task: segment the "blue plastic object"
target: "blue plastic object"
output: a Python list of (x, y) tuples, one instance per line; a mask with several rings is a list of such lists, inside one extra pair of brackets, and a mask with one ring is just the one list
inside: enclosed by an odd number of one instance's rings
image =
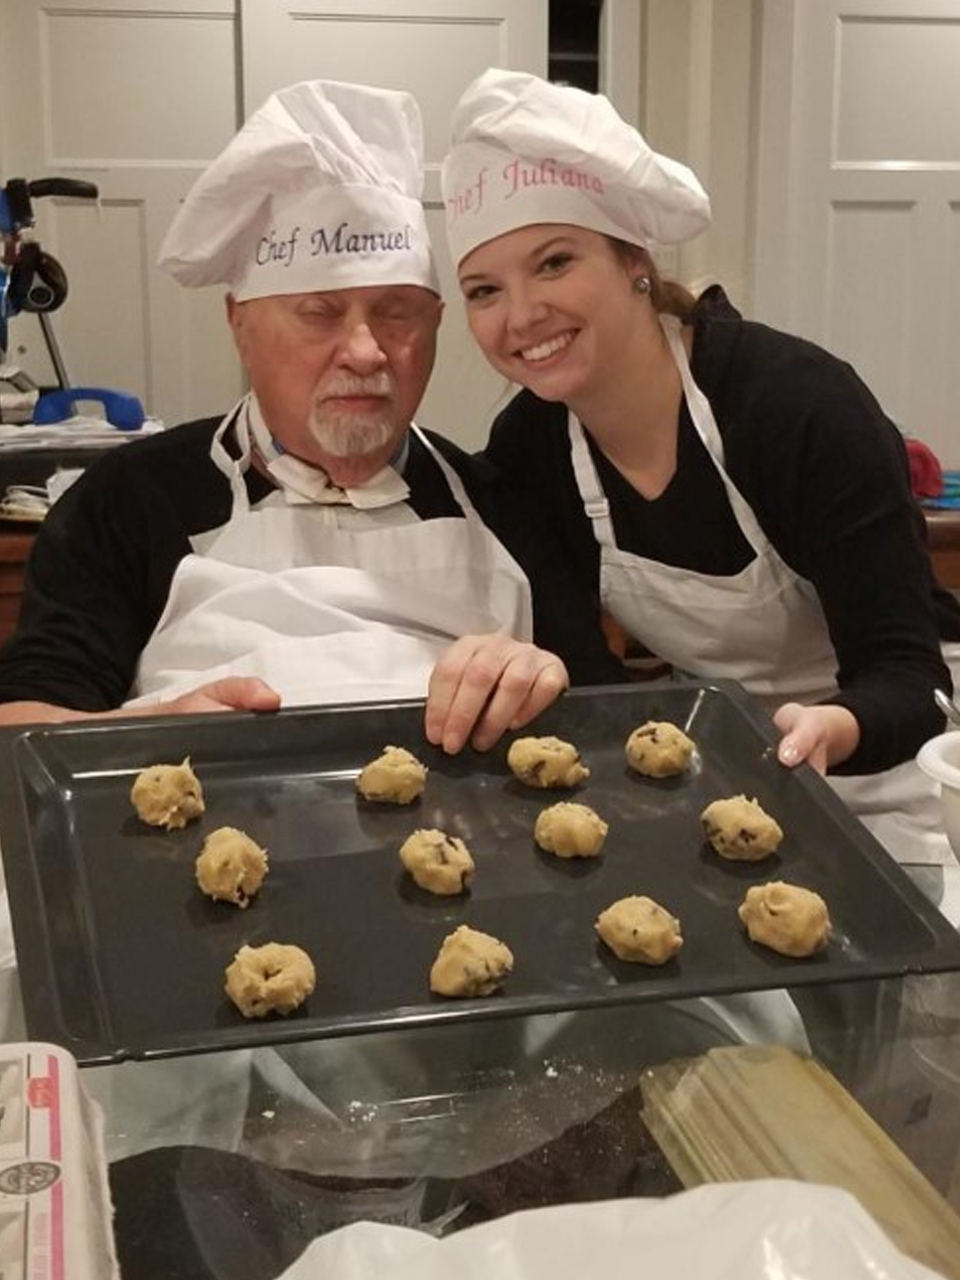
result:
[(63, 389), (47, 392), (40, 396), (34, 409), (33, 420), (37, 425), (47, 425), (65, 420), (77, 414), (76, 401), (95, 401), (103, 404), (107, 421), (120, 430), (137, 430), (143, 425), (145, 418), (143, 406), (137, 397), (130, 394), (98, 388), (81, 388)]
[(921, 502), (921, 507), (933, 509), (956, 510), (960, 509), (960, 471), (943, 471), (944, 486), (942, 494), (935, 498), (924, 498)]
[(4, 359), (8, 344), (8, 312), (7, 305), (9, 277), (6, 270), (0, 265), (0, 361)]

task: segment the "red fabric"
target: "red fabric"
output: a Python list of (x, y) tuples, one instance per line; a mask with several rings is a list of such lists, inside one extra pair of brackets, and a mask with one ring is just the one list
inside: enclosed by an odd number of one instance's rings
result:
[(944, 488), (943, 473), (939, 461), (933, 452), (925, 445), (916, 439), (906, 439), (906, 445), (909, 461), (912, 493), (918, 498), (930, 498), (942, 496)]

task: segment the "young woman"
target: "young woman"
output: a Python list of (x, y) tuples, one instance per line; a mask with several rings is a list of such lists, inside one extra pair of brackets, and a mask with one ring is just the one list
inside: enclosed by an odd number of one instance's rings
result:
[(709, 199), (690, 170), (654, 152), (604, 98), (519, 73), (490, 70), (469, 87), (458, 106), (443, 175), (449, 240), (472, 333), (493, 367), (524, 388), (495, 421), (487, 452), (527, 490), (531, 509), (549, 509), (572, 565), (626, 634), (683, 673), (736, 679), (765, 703), (782, 733), (778, 758), (789, 767), (805, 760), (822, 772), (894, 855), (906, 861), (949, 861), (935, 793), (912, 760), (922, 742), (943, 728), (931, 691), (960, 675), (960, 605), (935, 583), (924, 541), (922, 516), (911, 497), (906, 453), (900, 434), (850, 367), (809, 342), (742, 319), (718, 286), (697, 298), (659, 277), (648, 247), (688, 240), (709, 223)]

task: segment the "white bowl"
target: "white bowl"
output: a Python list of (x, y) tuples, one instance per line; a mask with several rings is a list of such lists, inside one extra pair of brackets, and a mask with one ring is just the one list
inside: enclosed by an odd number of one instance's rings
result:
[(954, 730), (935, 737), (924, 744), (917, 756), (917, 763), (922, 770), (941, 785), (941, 797), (944, 828), (954, 854), (960, 859), (960, 730)]

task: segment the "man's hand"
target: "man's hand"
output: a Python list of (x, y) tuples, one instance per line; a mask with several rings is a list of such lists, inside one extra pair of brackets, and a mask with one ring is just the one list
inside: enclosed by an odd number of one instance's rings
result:
[(859, 743), (860, 733), (858, 722), (851, 712), (844, 707), (829, 705), (805, 707), (797, 703), (786, 703), (777, 710), (773, 717), (774, 722), (784, 735), (778, 747), (778, 758), (781, 763), (791, 768), (805, 761), (821, 774), (825, 774), (828, 767), (841, 763), (851, 755)]
[(98, 719), (171, 714), (187, 714), (233, 710), (262, 711), (276, 711), (281, 703), (281, 696), (261, 679), (253, 677), (227, 677), (201, 686), (173, 699), (147, 704), (118, 708), (104, 712), (85, 712), (49, 703), (29, 701), (13, 702), (0, 706), (0, 726), (33, 723), (64, 723)]
[(281, 705), (281, 695), (260, 678), (231, 676), (208, 683), (175, 698), (152, 704), (117, 710), (116, 715), (141, 715), (192, 714), (233, 710), (252, 711), (276, 711)]
[(498, 632), (486, 635), (461, 637), (445, 653), (434, 668), (429, 683), (424, 729), (428, 740), (450, 754), (458, 752), (469, 741), (477, 751), (491, 748), (506, 730), (521, 728), (551, 704), (569, 685), (569, 677), (563, 662), (556, 655)]

